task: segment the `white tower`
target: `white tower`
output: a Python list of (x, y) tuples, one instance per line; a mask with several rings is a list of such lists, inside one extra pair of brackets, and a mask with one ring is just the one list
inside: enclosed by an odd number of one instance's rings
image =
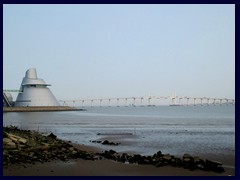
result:
[(50, 90), (47, 86), (51, 86), (48, 84), (47, 85), (43, 79), (41, 79), (37, 78), (36, 68), (31, 68), (27, 70), (25, 76), (22, 81), (20, 89), (22, 92), (19, 93), (16, 100), (15, 105), (16, 106), (60, 106), (60, 104), (59, 103)]

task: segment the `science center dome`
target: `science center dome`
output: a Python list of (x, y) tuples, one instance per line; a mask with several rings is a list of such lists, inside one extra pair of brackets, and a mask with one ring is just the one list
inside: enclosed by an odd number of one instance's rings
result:
[(37, 77), (37, 73), (35, 68), (31, 68), (26, 71), (25, 76), (22, 81), (20, 88), (20, 92), (21, 91), (18, 95), (16, 99), (15, 106), (25, 106), (23, 107), (30, 106), (60, 106), (59, 102), (57, 100), (53, 94), (47, 86), (50, 86), (50, 84), (46, 84), (44, 80)]

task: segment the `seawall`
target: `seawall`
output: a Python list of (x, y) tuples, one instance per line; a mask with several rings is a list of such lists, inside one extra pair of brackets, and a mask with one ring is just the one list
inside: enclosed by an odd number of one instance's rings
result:
[(72, 107), (66, 106), (36, 106), (32, 107), (3, 107), (3, 112), (39, 112), (56, 111), (83, 111), (86, 109), (80, 109)]

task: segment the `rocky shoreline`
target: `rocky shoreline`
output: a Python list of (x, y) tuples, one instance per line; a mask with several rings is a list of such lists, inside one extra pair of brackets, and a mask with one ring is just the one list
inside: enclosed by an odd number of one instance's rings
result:
[(96, 160), (109, 159), (120, 162), (128, 164), (139, 164), (152, 165), (156, 167), (169, 166), (178, 167), (188, 169), (192, 171), (196, 169), (207, 171), (212, 171), (216, 172), (221, 173), (225, 171), (223, 167), (221, 162), (212, 161), (207, 159), (205, 160), (199, 157), (195, 157), (188, 154), (184, 154), (182, 158), (176, 157), (172, 155), (168, 154), (163, 154), (159, 151), (151, 156), (143, 156), (139, 154), (135, 154), (131, 155), (126, 153), (118, 153), (113, 150), (98, 152), (91, 152), (82, 150), (74, 146), (71, 142), (67, 142), (59, 139), (53, 134), (44, 135), (34, 131), (25, 130), (21, 130), (16, 127), (4, 127), (3, 132), (4, 132), (3, 137), (3, 163), (5, 168), (13, 164), (27, 164), (25, 163), (34, 164), (37, 162), (42, 162), (42, 163), (60, 159), (60, 160), (65, 161), (79, 158), (92, 161)]

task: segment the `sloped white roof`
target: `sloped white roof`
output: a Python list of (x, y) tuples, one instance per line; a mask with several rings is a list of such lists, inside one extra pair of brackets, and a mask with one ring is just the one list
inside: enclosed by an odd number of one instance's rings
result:
[(50, 84), (46, 84), (44, 80), (42, 79), (37, 78), (37, 73), (35, 68), (31, 68), (27, 70), (25, 74), (25, 77), (24, 77), (21, 85), (41, 85), (50, 86)]

